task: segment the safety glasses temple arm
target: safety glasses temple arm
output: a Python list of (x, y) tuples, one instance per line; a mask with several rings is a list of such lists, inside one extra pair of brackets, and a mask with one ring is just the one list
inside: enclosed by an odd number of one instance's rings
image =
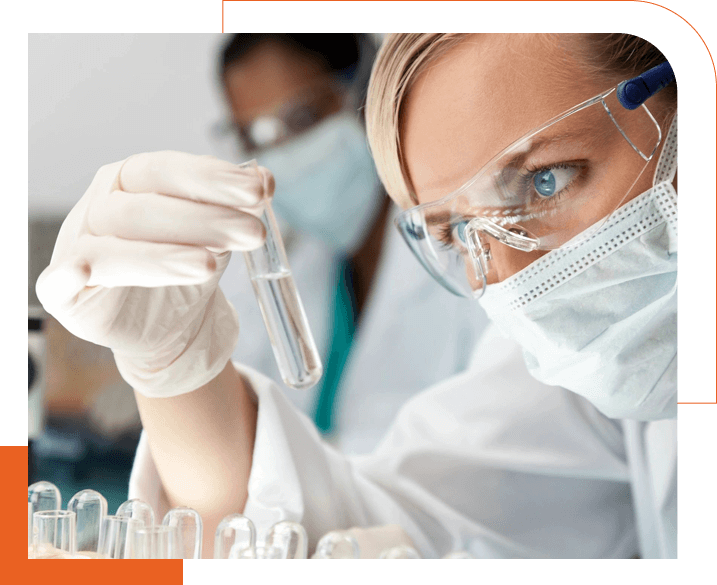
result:
[(642, 74), (634, 78), (621, 82), (617, 88), (617, 96), (622, 106), (629, 110), (634, 110), (644, 103), (647, 99), (651, 97), (675, 80), (675, 76), (669, 62), (665, 61)]

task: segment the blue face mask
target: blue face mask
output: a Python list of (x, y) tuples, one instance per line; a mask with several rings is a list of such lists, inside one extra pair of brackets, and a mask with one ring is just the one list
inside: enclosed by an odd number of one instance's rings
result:
[(276, 184), (273, 206), (279, 216), (295, 229), (312, 235), (322, 240), (338, 253), (350, 254), (362, 243), (381, 203), (379, 183), (364, 131), (355, 113), (342, 112), (327, 118), (310, 130), (278, 146), (262, 152), (257, 161), (273, 173)]

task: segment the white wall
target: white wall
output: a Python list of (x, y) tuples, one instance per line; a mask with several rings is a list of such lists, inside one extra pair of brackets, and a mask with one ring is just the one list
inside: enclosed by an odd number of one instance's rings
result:
[(30, 34), (28, 57), (29, 79), (29, 211), (31, 219), (44, 216), (65, 215), (84, 192), (100, 165), (124, 159), (132, 153), (164, 149), (180, 150), (200, 154), (228, 155), (228, 148), (218, 148), (210, 133), (211, 126), (222, 118), (224, 110), (216, 79), (216, 60), (223, 38), (221, 34)]

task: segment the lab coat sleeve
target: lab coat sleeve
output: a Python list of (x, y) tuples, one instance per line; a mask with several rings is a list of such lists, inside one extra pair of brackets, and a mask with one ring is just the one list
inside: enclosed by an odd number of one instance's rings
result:
[[(439, 557), (454, 549), (465, 549), (482, 558), (558, 558), (631, 557), (637, 552), (628, 470), (620, 426), (596, 411), (586, 400), (564, 390), (539, 385), (526, 373), (519, 350), (488, 338), (484, 367), (451, 379), (415, 397), (404, 406), (390, 431), (372, 455), (347, 458), (322, 441), (311, 421), (293, 407), (273, 381), (250, 369), (236, 366), (255, 391), (258, 402), (258, 421), (245, 513), (255, 523), (259, 539), (273, 523), (285, 519), (301, 522), (308, 532), (312, 549), (323, 533), (340, 528), (400, 524), (424, 557)], [(164, 514), (163, 491), (144, 437), (140, 444), (130, 487), (130, 496), (143, 498)]]

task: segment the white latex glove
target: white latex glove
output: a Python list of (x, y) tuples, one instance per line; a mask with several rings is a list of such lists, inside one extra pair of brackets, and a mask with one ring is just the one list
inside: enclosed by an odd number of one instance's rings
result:
[(111, 348), (121, 375), (135, 390), (149, 397), (167, 397), (189, 392), (209, 382), (226, 366), (239, 336), (237, 315), (217, 285), (233, 250), (250, 250), (262, 245), (265, 234), (256, 205), (273, 194), (273, 178), (263, 169), (242, 168), (215, 158), (168, 151), (133, 155), (124, 161), (103, 166), (61, 227), (49, 267), (39, 277), (36, 290), (43, 307), (73, 334), (88, 341)]

